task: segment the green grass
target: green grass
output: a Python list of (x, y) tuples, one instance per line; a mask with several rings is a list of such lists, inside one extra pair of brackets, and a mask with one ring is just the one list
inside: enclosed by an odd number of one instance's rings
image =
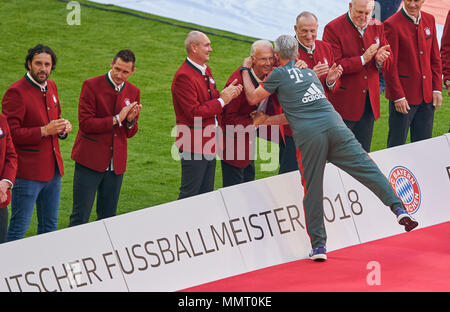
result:
[[(17, 0), (5, 1), (1, 0), (0, 25), (3, 30), (0, 57), (2, 72), (0, 79), (0, 94), (1, 98), (10, 85), (25, 74), (23, 63), (27, 50), (38, 43), (49, 45), (55, 52), (58, 58), (57, 70), (49, 77), (57, 83), (64, 118), (69, 119), (73, 126), (73, 131), (66, 140), (60, 142), (65, 168), (65, 173), (62, 182), (59, 228), (66, 228), (72, 208), (72, 185), (74, 162), (69, 158), (78, 127), (77, 108), (81, 85), (84, 80), (107, 72), (112, 58), (118, 50), (128, 48), (134, 51), (137, 58), (135, 74), (129, 80), (141, 89), (141, 101), (144, 106), (139, 121), (139, 130), (136, 136), (128, 141), (128, 163), (120, 197), (118, 213), (124, 213), (176, 200), (180, 181), (180, 163), (171, 158), (171, 147), (174, 141), (171, 132), (175, 124), (170, 88), (173, 76), (186, 56), (183, 44), (187, 29), (117, 13), (107, 12), (81, 6), (81, 25), (69, 26), (66, 21), (67, 14), (66, 3), (55, 0)], [(220, 90), (230, 75), (241, 63), (244, 57), (249, 54), (250, 44), (210, 35), (213, 50), (210, 63), (217, 84)], [(382, 117), (375, 123), (373, 151), (385, 148), (387, 136), (387, 102), (382, 96)], [(433, 137), (448, 132), (450, 111), (450, 99), (445, 94), (443, 107), (436, 113)], [(221, 187), (221, 168), (218, 162), (216, 170), (215, 188)], [(276, 170), (272, 172), (262, 172), (258, 169), (261, 162), (257, 161), (257, 179), (276, 174)], [(26, 236), (36, 234), (36, 220), (34, 216)], [(272, 145), (272, 151), (277, 154), (278, 146)], [(243, 36), (232, 35), (243, 39), (254, 40)], [(230, 34), (217, 30), (211, 30), (221, 34)], [(91, 220), (96, 218), (94, 207)], [(179, 25), (193, 25), (176, 21)], [(140, 13), (147, 16), (153, 15)]]

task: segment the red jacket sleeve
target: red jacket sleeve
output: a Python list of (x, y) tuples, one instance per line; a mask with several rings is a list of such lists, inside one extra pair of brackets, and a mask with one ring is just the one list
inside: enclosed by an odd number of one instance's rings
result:
[(7, 117), (12, 137), (15, 144), (20, 145), (39, 145), (42, 138), (41, 133), (41, 126), (29, 127), (23, 127), (23, 125), (26, 109), (24, 102), (19, 91), (14, 88), (10, 88), (6, 92), (2, 101), (2, 111)]
[(206, 118), (213, 117), (218, 114), (222, 113), (222, 107), (220, 103), (217, 98), (203, 102), (199, 102), (199, 97), (196, 90), (194, 86), (193, 78), (185, 74), (181, 73), (177, 77), (174, 82), (173, 89), (173, 96), (177, 99), (178, 107), (183, 111), (183, 115), (188, 118), (192, 119), (195, 117), (201, 117)]
[(390, 67), (388, 71), (383, 71), (385, 82), (391, 86), (391, 100), (397, 100), (406, 97), (405, 93), (402, 86), (399, 78), (398, 67), (397, 63), (399, 54), (399, 40), (396, 28), (396, 26), (385, 22), (385, 30), (387, 39), (390, 45), (390, 47), (393, 57), (393, 63)]
[(442, 68), (443, 69), (444, 81), (449, 80), (450, 80), (450, 9), (447, 15), (447, 16), (441, 41), (441, 51), (440, 49), (441, 54)]
[(12, 141), (10, 130), (5, 117), (2, 116), (1, 126), (3, 135), (6, 141), (5, 148), (5, 154), (4, 152), (5, 157), (3, 161), (3, 169), (0, 174), (0, 179), (7, 179), (14, 183), (16, 175), (17, 165), (17, 156), (14, 145)]
[(434, 23), (433, 39), (431, 51), (431, 60), (430, 60), (432, 75), (432, 90), (435, 91), (442, 91), (442, 67), (440, 54), (438, 41), (437, 40), (437, 35), (436, 24)]

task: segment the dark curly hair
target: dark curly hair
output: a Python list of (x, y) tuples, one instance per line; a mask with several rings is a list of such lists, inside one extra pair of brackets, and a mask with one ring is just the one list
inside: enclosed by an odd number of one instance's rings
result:
[(57, 62), (57, 59), (55, 54), (50, 47), (40, 44), (39, 44), (34, 47), (29, 49), (27, 55), (25, 59), (25, 69), (30, 70), (28, 63), (29, 62), (31, 63), (35, 55), (43, 53), (46, 53), (50, 55), (52, 59), (52, 71), (54, 70)]

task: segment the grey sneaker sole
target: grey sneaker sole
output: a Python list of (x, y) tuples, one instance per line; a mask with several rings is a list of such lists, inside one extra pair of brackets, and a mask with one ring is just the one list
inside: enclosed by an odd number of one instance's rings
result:
[(317, 255), (310, 256), (310, 259), (314, 261), (321, 262), (325, 261), (326, 259), (327, 261), (327, 257), (326, 254), (315, 254)]

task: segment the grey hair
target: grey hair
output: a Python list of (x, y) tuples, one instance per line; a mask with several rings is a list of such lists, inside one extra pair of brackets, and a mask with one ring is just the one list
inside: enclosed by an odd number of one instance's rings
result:
[(187, 52), (188, 53), (190, 52), (190, 48), (191, 44), (195, 44), (198, 43), (199, 39), (204, 33), (194, 30), (187, 34), (184, 44)]
[(281, 59), (286, 59), (290, 60), (292, 59), (296, 59), (298, 55), (298, 43), (297, 39), (292, 36), (288, 35), (281, 35), (275, 40), (274, 45), (274, 51), (278, 54)]
[(273, 48), (272, 43), (270, 41), (266, 40), (258, 40), (254, 42), (251, 47), (251, 55), (254, 56), (254, 54), (257, 48), (261, 46), (266, 46), (271, 48), (272, 50)]
[(311, 12), (305, 11), (301, 12), (297, 17), (296, 20), (296, 24), (298, 24), (299, 20), (303, 17), (313, 17), (316, 21), (317, 23), (318, 21), (318, 19), (316, 15)]

